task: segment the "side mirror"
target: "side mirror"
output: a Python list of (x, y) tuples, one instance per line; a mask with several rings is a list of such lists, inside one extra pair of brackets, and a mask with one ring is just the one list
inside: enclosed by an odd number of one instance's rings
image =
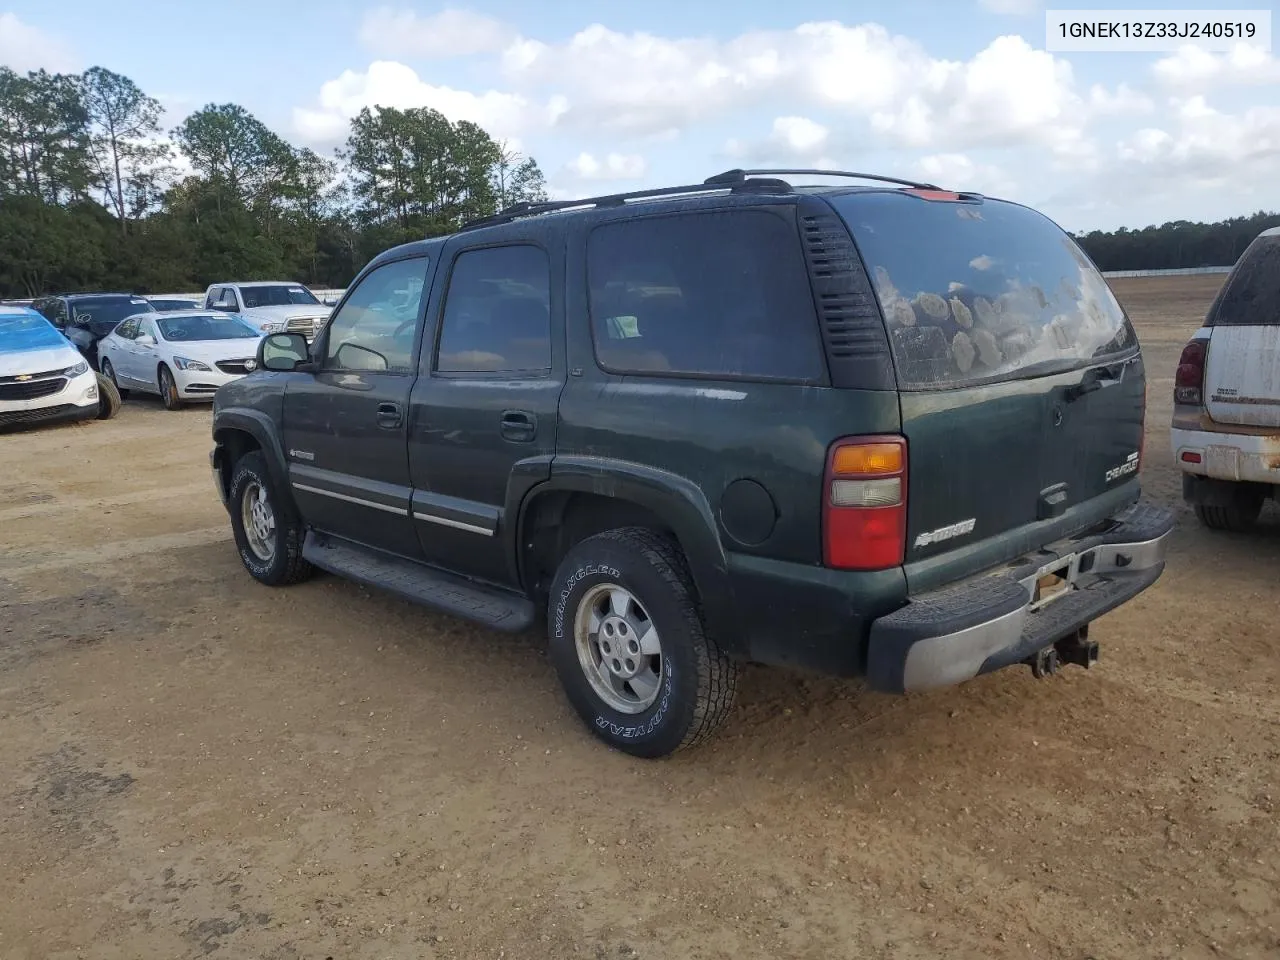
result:
[(141, 346), (156, 346), (156, 340), (150, 334), (139, 334), (135, 339), (135, 343)]
[(259, 344), (256, 360), (257, 369), (281, 372), (291, 372), (310, 361), (308, 344), (304, 336), (297, 333), (275, 333), (262, 338)]

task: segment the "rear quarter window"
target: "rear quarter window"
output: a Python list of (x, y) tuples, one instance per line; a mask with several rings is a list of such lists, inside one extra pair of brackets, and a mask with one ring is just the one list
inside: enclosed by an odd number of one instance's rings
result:
[(594, 227), (588, 238), (588, 276), (594, 344), (600, 367), (616, 373), (816, 382), (824, 381), (826, 372), (812, 294), (792, 210), (781, 213), (759, 209), (690, 212), (608, 222)]
[(929, 389), (955, 387), (1077, 367), (1137, 347), (1132, 325), (1104, 279), (1075, 242), (1049, 219), (1027, 208), (1003, 201), (939, 202), (896, 193), (880, 192), (837, 196), (831, 201), (848, 225), (867, 266), (886, 321), (901, 389)]
[(1229, 276), (1210, 313), (1210, 326), (1225, 326), (1280, 325), (1280, 235), (1258, 237), (1250, 244)]

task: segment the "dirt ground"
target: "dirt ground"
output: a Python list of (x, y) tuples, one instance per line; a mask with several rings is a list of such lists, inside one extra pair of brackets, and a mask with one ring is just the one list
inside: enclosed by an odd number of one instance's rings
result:
[(1180, 506), (1180, 522), (1168, 571), (1153, 590), (1095, 625), (1102, 663), (1037, 682), (1021, 667), (927, 696), (885, 698), (852, 684), (757, 668), (747, 672), (732, 719), (714, 744), (665, 762), (635, 761), (596, 744), (569, 712), (538, 638), (500, 636), (327, 576), (285, 591), (259, 587), (242, 570), (208, 473), (209, 409), (167, 413), (151, 400), (128, 401), (117, 420), (0, 436), (0, 959), (193, 957), (340, 960), (403, 958), (1018, 958), (1275, 957), (1280, 955), (1280, 607), (1280, 545), (1274, 511), (1256, 536), (1208, 534), (1183, 507), (1167, 441), (1173, 367), (1220, 277), (1116, 282), (1144, 341), (1151, 387), (1144, 483), (1151, 497)]

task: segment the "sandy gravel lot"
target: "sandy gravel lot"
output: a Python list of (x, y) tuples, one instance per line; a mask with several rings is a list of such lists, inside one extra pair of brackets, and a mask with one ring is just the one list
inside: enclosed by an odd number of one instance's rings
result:
[[(1280, 538), (1273, 510), (1256, 536), (1209, 535), (1183, 507), (1169, 570), (1153, 590), (1095, 626), (1103, 662), (1040, 682), (1018, 668), (933, 695), (894, 700), (849, 684), (765, 669), (748, 671), (732, 721), (713, 745), (666, 762), (637, 762), (599, 746), (569, 713), (538, 638), (499, 636), (326, 576), (287, 591), (259, 587), (242, 571), (208, 474), (209, 412), (130, 400), (117, 420), (0, 437), (0, 959), (228, 958), (370, 960), (393, 958), (934, 958), (1235, 958), (1280, 956)], [(1220, 278), (1117, 281), (1145, 345), (1151, 386), (1144, 485), (1158, 500), (1181, 503), (1168, 443), (1172, 367)]]

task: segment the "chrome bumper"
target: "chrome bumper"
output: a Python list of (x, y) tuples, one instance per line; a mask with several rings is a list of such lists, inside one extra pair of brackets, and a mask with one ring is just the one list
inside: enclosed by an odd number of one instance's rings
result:
[[(905, 607), (872, 623), (866, 676), (874, 688), (891, 692), (911, 692), (952, 685), (1021, 661), (1067, 637), (1149, 587), (1163, 572), (1168, 540), (1174, 524), (1173, 511), (1141, 502), (1113, 518), (1105, 530), (1052, 544), (994, 572), (965, 581), (942, 590), (912, 598)], [(1038, 601), (1037, 582), (1054, 574), (1061, 591)]]

